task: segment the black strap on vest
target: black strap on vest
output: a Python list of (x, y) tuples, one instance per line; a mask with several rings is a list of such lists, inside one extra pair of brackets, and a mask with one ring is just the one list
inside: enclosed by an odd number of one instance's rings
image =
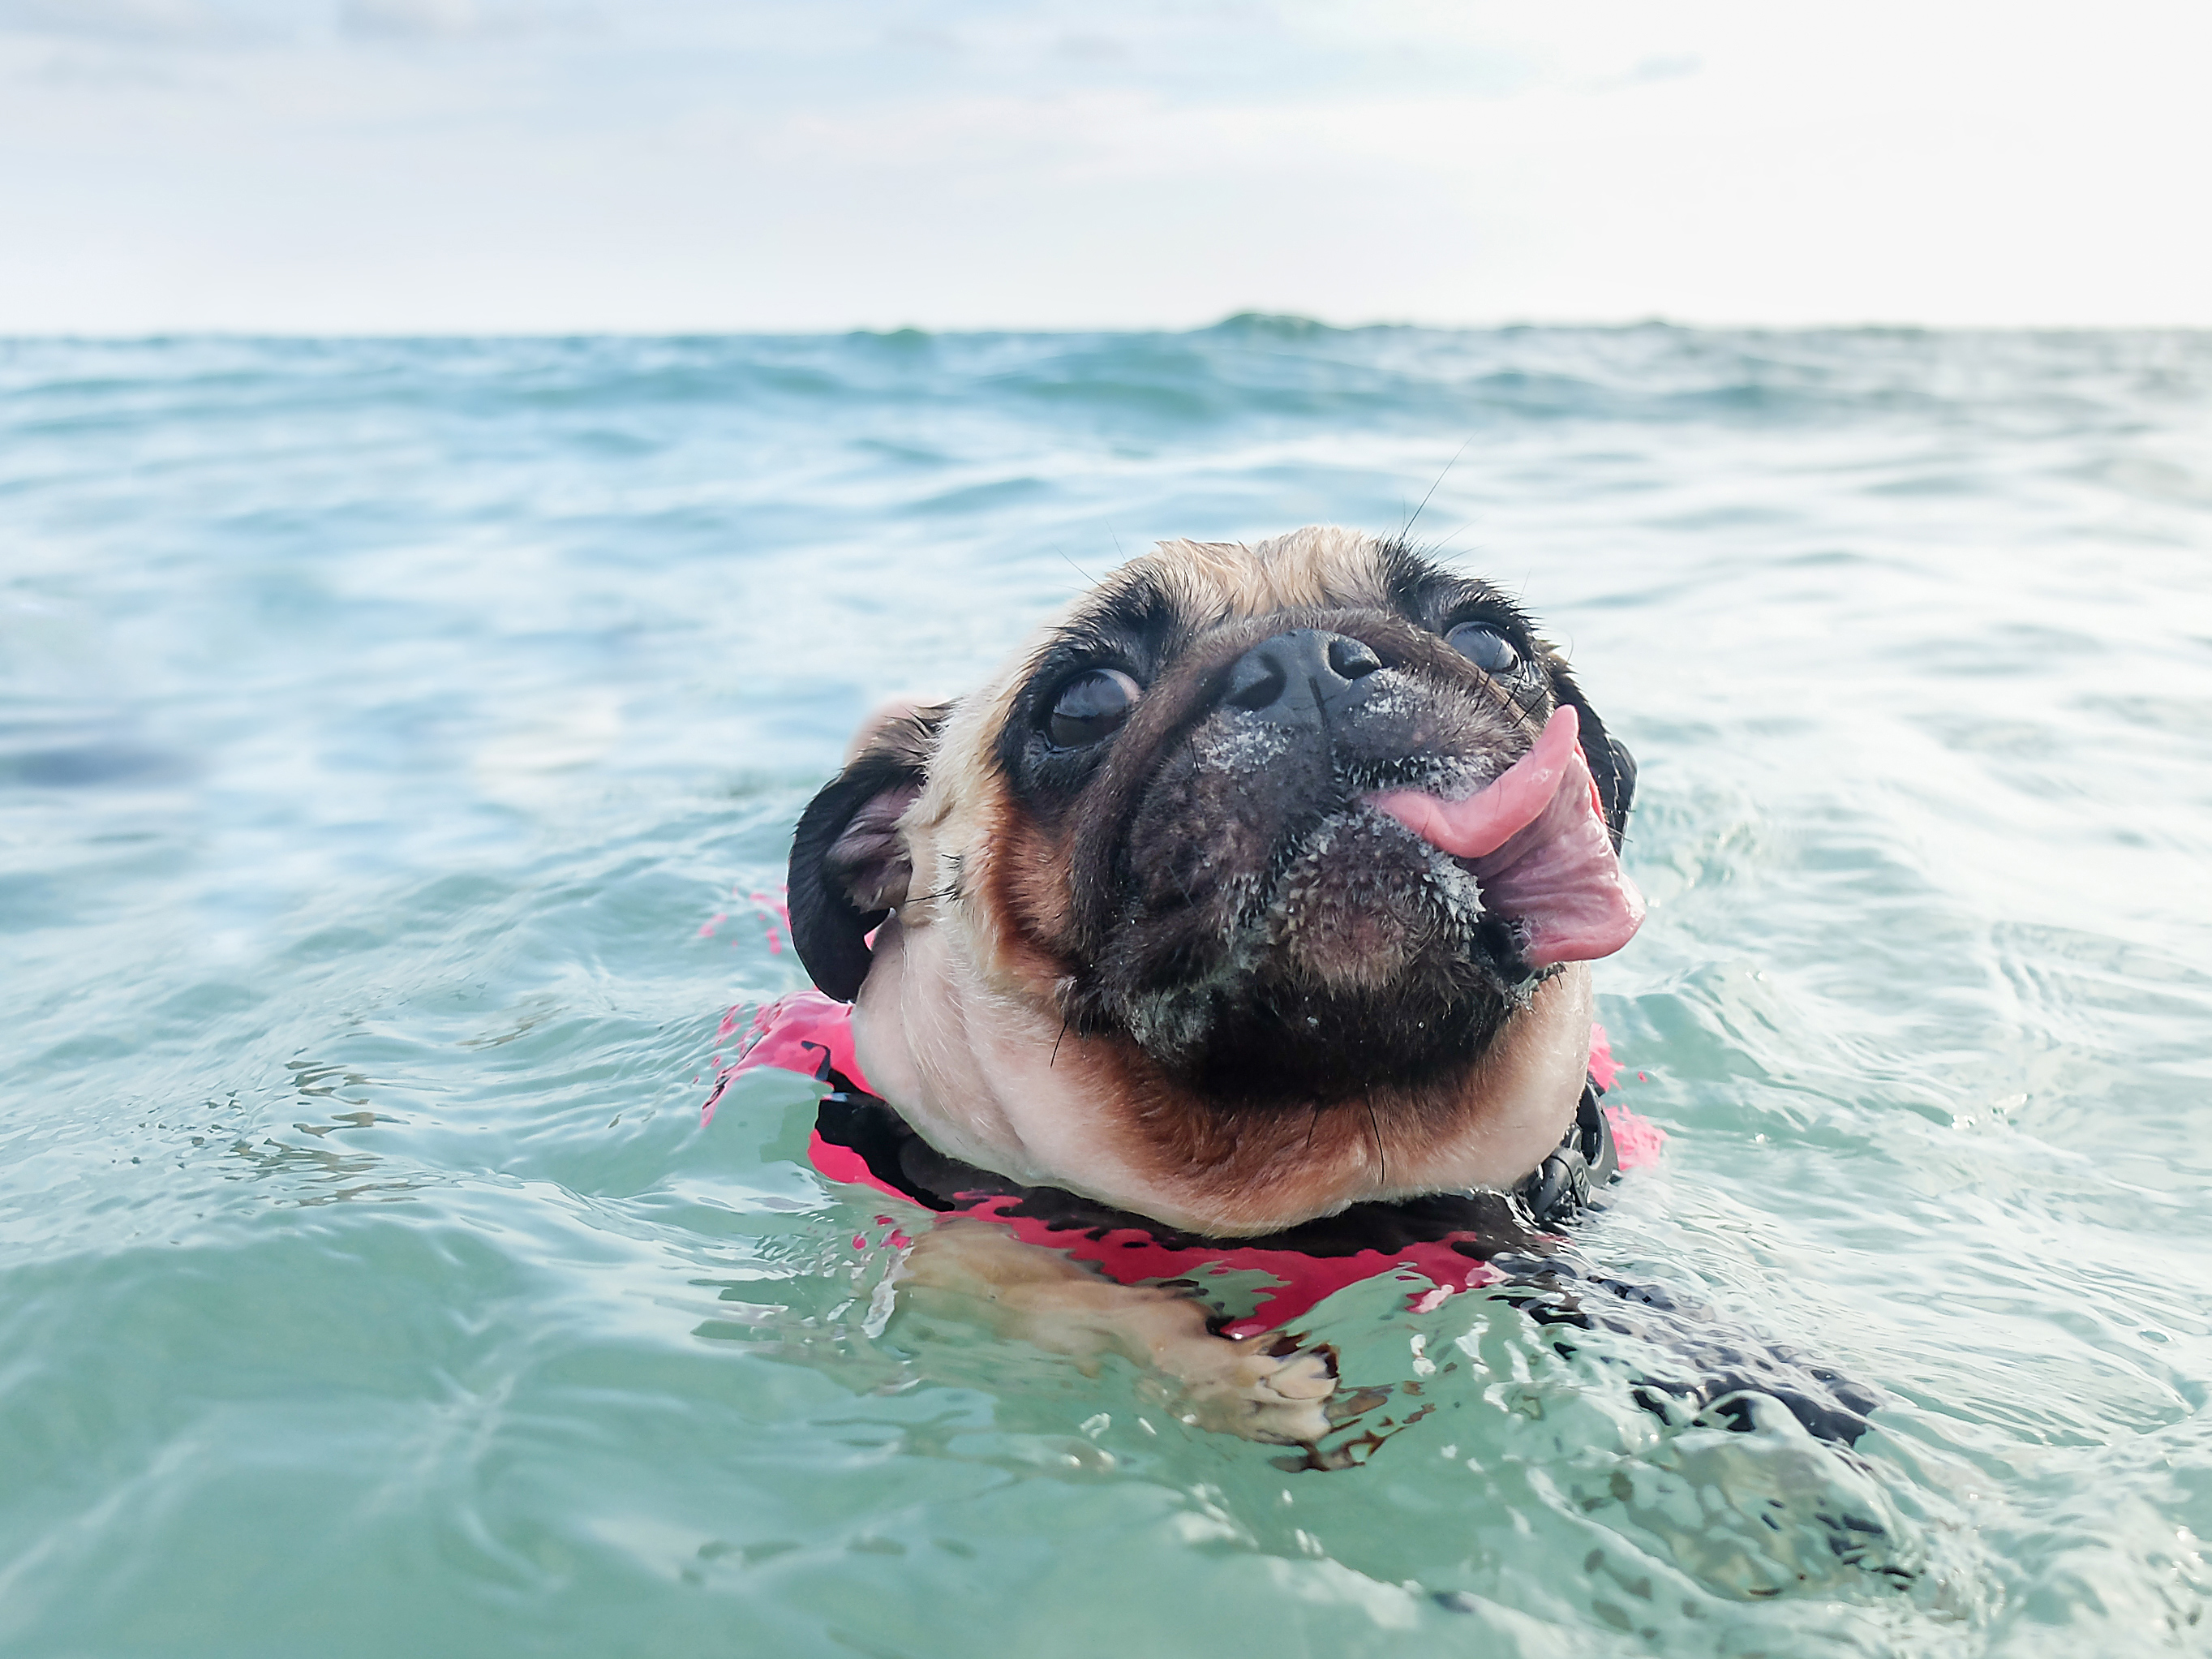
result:
[(1619, 1173), (1618, 1153), (1610, 1124), (1598, 1103), (1595, 1082), (1586, 1079), (1575, 1118), (1559, 1147), (1514, 1192), (1540, 1226), (1570, 1221), (1591, 1206), (1594, 1194), (1614, 1180)]
[[(1328, 1255), (1364, 1248), (1396, 1249), (1407, 1239), (1466, 1231), (1496, 1236), (1498, 1245), (1525, 1244), (1523, 1228), (1549, 1229), (1571, 1221), (1600, 1201), (1596, 1196), (1619, 1173), (1617, 1149), (1594, 1081), (1586, 1081), (1575, 1116), (1559, 1145), (1534, 1172), (1508, 1194), (1444, 1194), (1392, 1202), (1370, 1202), (1261, 1240), (1238, 1240)], [(826, 1140), (859, 1152), (875, 1177), (927, 1207), (942, 1212), (957, 1207), (956, 1194), (994, 1193), (1018, 1198), (1027, 1212), (1060, 1224), (1090, 1227), (1133, 1226), (1178, 1242), (1200, 1242), (1143, 1217), (1118, 1212), (1058, 1188), (1026, 1187), (933, 1152), (889, 1105), (830, 1067), (826, 1051), (817, 1074), (831, 1085), (818, 1108), (817, 1127)]]

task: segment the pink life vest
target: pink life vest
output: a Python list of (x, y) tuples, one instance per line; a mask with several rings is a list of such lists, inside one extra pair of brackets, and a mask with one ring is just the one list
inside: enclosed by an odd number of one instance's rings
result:
[[(734, 1060), (720, 1070), (702, 1113), (707, 1121), (732, 1077), (769, 1066), (830, 1083), (810, 1144), (811, 1162), (821, 1175), (939, 1212), (989, 1218), (1024, 1239), (1091, 1262), (1116, 1283), (1192, 1280), (1256, 1269), (1272, 1281), (1252, 1313), (1224, 1324), (1223, 1334), (1240, 1338), (1274, 1329), (1304, 1315), (1337, 1289), (1389, 1273), (1411, 1281), (1413, 1307), (1428, 1312), (1452, 1294), (1502, 1279), (1492, 1256), (1544, 1252), (1540, 1224), (1571, 1216), (1613, 1172), (1655, 1162), (1665, 1135), (1656, 1125), (1620, 1106), (1598, 1107), (1595, 1099), (1620, 1074), (1601, 1027), (1592, 1026), (1589, 1088), (1569, 1139), (1518, 1196), (1492, 1193), (1440, 1194), (1390, 1204), (1369, 1203), (1261, 1238), (1221, 1241), (1184, 1233), (1055, 1188), (1030, 1188), (935, 1152), (868, 1088), (853, 1049), (849, 1006), (811, 990), (794, 993), (759, 1009)], [(854, 1235), (854, 1249), (907, 1245), (895, 1217), (878, 1216), (882, 1238)]]

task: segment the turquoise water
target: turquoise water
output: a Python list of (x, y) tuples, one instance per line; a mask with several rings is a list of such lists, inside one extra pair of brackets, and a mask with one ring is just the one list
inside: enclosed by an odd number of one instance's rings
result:
[[(2203, 1133), (2212, 1018), (2212, 337), (1328, 329), (1249, 319), (1189, 335), (0, 344), (0, 1650), (21, 1655), (2055, 1654), (2212, 1651), (2212, 1154)], [(1472, 1296), (1414, 1315), (1400, 1285), (1355, 1286), (1306, 1322), (1411, 1421), (1358, 1470), (1285, 1474), (1270, 1449), (1194, 1431), (1119, 1361), (1091, 1375), (924, 1306), (879, 1316), (884, 1206), (804, 1167), (811, 1086), (749, 1073), (701, 1127), (726, 1015), (802, 982), (765, 910), (796, 811), (878, 696), (964, 687), (1084, 579), (1163, 535), (1247, 538), (1322, 519), (1393, 530), (1443, 474), (1416, 530), (1526, 597), (1644, 766), (1629, 857), (1651, 921), (1598, 981), (1628, 1102), (1671, 1137), (1583, 1239), (1589, 1257), (1832, 1362), (1888, 1397), (1850, 1457), (1774, 1420), (1749, 1435), (1663, 1425), (1632, 1405), (1628, 1352), (1556, 1356), (1517, 1313)]]

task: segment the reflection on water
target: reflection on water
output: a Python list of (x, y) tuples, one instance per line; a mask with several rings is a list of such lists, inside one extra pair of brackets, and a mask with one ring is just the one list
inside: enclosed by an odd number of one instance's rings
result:
[[(197, 341), (0, 346), (0, 1001), (9, 1082), (0, 1125), (0, 1645), (27, 1652), (781, 1652), (1981, 1654), (2201, 1651), (2212, 1637), (2212, 1318), (2203, 1308), (2212, 994), (2202, 870), (2212, 858), (2212, 340), (2185, 335), (1356, 331), (1244, 319), (1192, 335), (462, 342)], [(1115, 1358), (1087, 1367), (989, 1335), (949, 1305), (889, 1295), (894, 1244), (926, 1219), (809, 1171), (810, 1085), (753, 1073), (699, 1111), (757, 1003), (799, 982), (773, 900), (792, 819), (863, 708), (891, 692), (958, 690), (1084, 580), (1158, 536), (1253, 537), (1317, 519), (1395, 528), (1437, 483), (1416, 529), (1526, 597), (1644, 766), (1628, 858), (1652, 917), (1599, 982), (1629, 1105), (1668, 1127), (1668, 1149), (1578, 1241), (1585, 1259), (1881, 1389), (1873, 1431), (1843, 1454), (1760, 1405), (1747, 1432), (1640, 1409), (1635, 1389), (1664, 1356), (1600, 1333), (1564, 1353), (1524, 1315), (1478, 1295), (1413, 1310), (1403, 1284), (1354, 1285), (1300, 1323), (1374, 1399), (1335, 1474), (1190, 1427), (1156, 1380)]]

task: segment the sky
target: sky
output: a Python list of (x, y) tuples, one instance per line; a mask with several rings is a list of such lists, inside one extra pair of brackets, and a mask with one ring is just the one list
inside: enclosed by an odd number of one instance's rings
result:
[(0, 0), (0, 333), (628, 331), (1195, 325), (1250, 309), (1341, 322), (1674, 321), (1719, 324), (2211, 325), (2212, 9), (2175, 0), (1869, 0), (1825, 7), (1751, 0)]

